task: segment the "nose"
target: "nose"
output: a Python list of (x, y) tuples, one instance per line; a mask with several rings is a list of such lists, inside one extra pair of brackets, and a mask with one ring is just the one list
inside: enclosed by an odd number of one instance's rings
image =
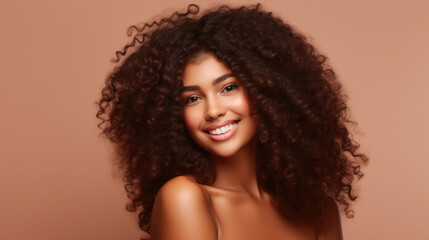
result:
[(225, 115), (226, 111), (226, 109), (225, 105), (222, 101), (218, 96), (211, 96), (207, 98), (206, 103), (206, 115), (205, 117), (207, 121), (215, 120), (216, 119), (220, 117)]

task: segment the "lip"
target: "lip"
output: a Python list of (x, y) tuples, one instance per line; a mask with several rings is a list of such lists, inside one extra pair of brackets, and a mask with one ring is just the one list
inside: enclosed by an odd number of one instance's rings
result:
[[(210, 138), (215, 141), (223, 141), (227, 140), (233, 136), (237, 130), (239, 126), (240, 121), (234, 120), (236, 121), (230, 121), (219, 124), (212, 126), (206, 131), (203, 132)], [(210, 131), (215, 129), (232, 123), (238, 123), (236, 124), (238, 125), (228, 132), (222, 134), (214, 135), (209, 134), (207, 131)]]
[(230, 121), (226, 121), (216, 124), (212, 125), (206, 129), (202, 130), (205, 131), (211, 131), (224, 126), (230, 124), (237, 123), (241, 120), (228, 120)]

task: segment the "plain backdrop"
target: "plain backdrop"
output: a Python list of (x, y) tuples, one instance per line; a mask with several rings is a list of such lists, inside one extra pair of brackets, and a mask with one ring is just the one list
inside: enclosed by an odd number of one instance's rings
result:
[[(142, 233), (137, 226), (136, 215), (125, 211), (126, 198), (121, 181), (115, 178), (111, 147), (98, 134), (95, 102), (99, 97), (104, 80), (114, 65), (110, 62), (115, 51), (120, 49), (129, 41), (125, 32), (129, 25), (152, 20), (170, 14), (175, 10), (185, 10), (189, 2), (182, 0), (172, 1), (162, 0), (57, 0), (19, 1), (1, 0), (0, 7), (0, 229), (0, 239), (10, 240), (27, 239), (71, 239), (139, 239)], [(343, 217), (344, 238), (348, 240), (375, 239), (405, 239), (422, 240), (429, 239), (429, 173), (428, 134), (429, 110), (429, 1), (362, 0), (358, 1), (328, 0), (321, 1), (267, 0), (262, 2), (264, 8), (281, 17), (307, 36), (321, 52), (326, 53), (344, 85), (350, 98), (353, 119), (359, 123), (356, 138), (372, 159), (360, 184), (360, 197), (354, 206), (355, 212), (354, 220)], [(219, 5), (217, 1), (195, 1), (203, 8)], [(234, 6), (256, 3), (242, 0), (226, 2)]]

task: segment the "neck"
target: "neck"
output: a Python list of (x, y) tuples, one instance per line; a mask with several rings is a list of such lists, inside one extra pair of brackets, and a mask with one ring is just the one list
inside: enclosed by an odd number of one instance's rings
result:
[(261, 190), (258, 185), (256, 173), (256, 148), (257, 142), (252, 140), (252, 142), (232, 156), (227, 158), (222, 158), (218, 156), (211, 156), (216, 170), (216, 179), (214, 185), (212, 186), (230, 190), (242, 192), (249, 194), (252, 198), (259, 199), (262, 197)]

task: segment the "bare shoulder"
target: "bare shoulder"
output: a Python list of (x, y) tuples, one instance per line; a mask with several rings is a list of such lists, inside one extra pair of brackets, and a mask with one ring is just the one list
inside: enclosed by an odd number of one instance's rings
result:
[(174, 202), (178, 201), (187, 203), (188, 201), (203, 200), (204, 196), (200, 186), (199, 186), (197, 182), (190, 177), (186, 176), (179, 176), (171, 179), (162, 186), (158, 193), (157, 197), (159, 200), (168, 201), (174, 200)]
[(170, 180), (162, 186), (157, 195), (154, 204), (151, 221), (151, 239), (155, 240), (172, 239), (178, 240), (185, 239), (217, 239), (216, 226), (210, 211), (210, 206), (203, 190), (198, 183), (194, 181), (191, 177), (183, 176), (179, 176)]

